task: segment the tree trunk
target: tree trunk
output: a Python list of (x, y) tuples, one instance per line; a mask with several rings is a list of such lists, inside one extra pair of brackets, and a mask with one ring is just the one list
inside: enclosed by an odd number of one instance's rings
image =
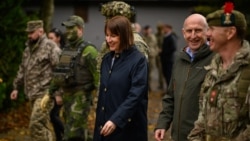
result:
[(54, 0), (43, 0), (42, 6), (41, 9), (41, 15), (42, 19), (44, 22), (44, 28), (46, 33), (48, 33), (52, 26), (52, 20), (54, 12)]

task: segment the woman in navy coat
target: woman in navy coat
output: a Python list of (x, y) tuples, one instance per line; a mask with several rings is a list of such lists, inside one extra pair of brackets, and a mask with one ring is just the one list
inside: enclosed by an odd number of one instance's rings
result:
[(134, 44), (133, 32), (132, 29), (131, 24), (127, 18), (123, 16), (116, 16), (106, 21), (105, 30), (104, 28), (107, 47), (111, 50), (103, 58), (101, 66), (101, 74), (97, 108), (96, 111), (96, 118), (94, 134), (94, 141), (147, 141), (147, 119), (148, 89), (148, 66), (147, 61), (143, 54), (138, 51)]

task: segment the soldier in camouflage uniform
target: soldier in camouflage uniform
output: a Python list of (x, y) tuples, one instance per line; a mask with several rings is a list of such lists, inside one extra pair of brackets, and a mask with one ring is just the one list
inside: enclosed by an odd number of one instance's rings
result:
[(163, 23), (158, 23), (157, 26), (157, 30), (155, 34), (157, 40), (158, 50), (159, 50), (157, 55), (156, 58), (156, 64), (158, 72), (158, 76), (159, 88), (163, 90), (164, 86), (164, 78), (162, 70), (162, 66), (160, 57), (160, 53), (162, 49), (163, 41), (164, 38), (163, 25), (164, 27)]
[[(134, 23), (135, 13), (134, 8), (126, 3), (121, 1), (111, 1), (101, 6), (101, 14), (107, 18), (105, 19), (109, 19), (117, 15), (119, 15), (127, 17), (131, 22), (131, 23)], [(134, 38), (135, 44), (139, 51), (142, 52), (148, 59), (149, 52), (149, 48), (148, 46), (139, 34), (134, 29)], [(98, 70), (100, 70), (100, 65), (102, 61), (102, 58), (109, 50), (105, 42), (103, 43), (97, 58), (98, 66)], [(131, 25), (133, 28), (133, 24)]]
[(31, 141), (53, 141), (54, 139), (49, 117), (50, 110), (53, 108), (53, 100), (50, 100), (46, 110), (41, 110), (40, 106), (40, 102), (45, 93), (46, 89), (48, 89), (52, 76), (52, 69), (58, 64), (59, 60), (59, 56), (61, 52), (60, 48), (52, 41), (48, 39), (44, 33), (43, 24), (42, 20), (37, 20), (33, 21), (29, 21), (27, 24), (28, 41), (26, 43), (26, 47), (23, 53), (23, 57), (17, 73), (17, 77), (15, 78), (13, 83), (14, 89), (9, 97), (13, 100), (17, 99), (18, 91), (23, 84), (24, 86), (24, 91), (31, 104), (31, 114), (29, 126), (30, 131)]
[(195, 126), (187, 138), (192, 141), (250, 141), (250, 112), (249, 108), (250, 100), (250, 47), (248, 42), (244, 38), (247, 28), (246, 19), (242, 13), (233, 9), (233, 3), (227, 2), (224, 7), (224, 10), (219, 10), (207, 15), (207, 21), (210, 28), (207, 33), (211, 50), (218, 53), (214, 57), (210, 65), (206, 67), (208, 73), (205, 79), (201, 90), (200, 111), (198, 119), (195, 123)]
[[(148, 25), (145, 25), (143, 29), (142, 36), (145, 41), (149, 47), (150, 53), (149, 51), (149, 56), (148, 61), (149, 59), (149, 85), (151, 81), (152, 81), (151, 77), (152, 69), (153, 71), (156, 67), (156, 58), (159, 53), (159, 48), (157, 43), (157, 39), (155, 35), (154, 36), (152, 28)], [(150, 86), (149, 86), (149, 90), (152, 90)]]
[[(96, 59), (98, 52), (94, 45), (93, 45), (88, 42), (84, 41), (83, 36), (84, 21), (81, 17), (74, 15), (70, 16), (68, 20), (61, 24), (66, 27), (66, 39), (68, 40), (69, 44), (65, 46), (60, 57), (59, 63), (53, 72), (54, 76), (49, 90), (49, 94), (57, 93), (61, 88), (63, 92), (64, 114), (65, 126), (63, 141), (87, 141), (88, 137), (87, 123), (92, 99), (91, 93), (96, 87), (98, 82), (99, 76), (97, 72), (96, 63), (97, 65)], [(41, 105), (42, 107), (46, 107), (46, 98), (45, 96)]]

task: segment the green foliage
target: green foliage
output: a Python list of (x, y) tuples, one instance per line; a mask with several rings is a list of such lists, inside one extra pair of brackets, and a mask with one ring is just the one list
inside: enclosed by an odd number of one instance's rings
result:
[[(0, 84), (0, 110), (8, 108), (14, 105), (10, 102), (9, 95), (12, 90), (12, 84), (13, 80), (16, 75), (22, 56), (22, 53), (25, 47), (25, 42), (27, 38), (27, 34), (25, 32), (26, 25), (27, 21), (31, 18), (26, 15), (21, 6), (24, 0), (4, 0), (0, 2), (0, 22), (0, 42), (1, 46), (0, 59), (0, 78), (2, 78), (4, 82)], [(19, 95), (19, 99), (18, 99), (17, 103), (24, 101), (24, 96), (22, 91)]]

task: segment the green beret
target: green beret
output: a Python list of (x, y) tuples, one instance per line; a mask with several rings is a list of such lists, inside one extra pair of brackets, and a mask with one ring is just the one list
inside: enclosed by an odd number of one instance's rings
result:
[(132, 7), (128, 4), (122, 1), (112, 1), (105, 4), (102, 4), (101, 7), (100, 12), (101, 10), (101, 14), (107, 18), (111, 18), (117, 15), (119, 15), (127, 17), (129, 19), (131, 19), (135, 14), (134, 8)]
[(245, 30), (247, 29), (247, 23), (244, 14), (236, 10), (232, 10), (232, 12), (230, 13), (224, 13), (224, 11), (222, 10), (218, 10), (209, 14), (208, 14), (206, 18), (209, 26), (220, 26), (224, 27), (229, 26), (234, 26), (242, 29)]
[(35, 20), (27, 22), (27, 27), (25, 31), (28, 32), (32, 32), (39, 28), (43, 28), (43, 21), (41, 20)]
[(67, 20), (67, 21), (62, 22), (62, 26), (70, 27), (75, 26), (84, 27), (84, 20), (79, 16), (74, 15), (70, 16)]

